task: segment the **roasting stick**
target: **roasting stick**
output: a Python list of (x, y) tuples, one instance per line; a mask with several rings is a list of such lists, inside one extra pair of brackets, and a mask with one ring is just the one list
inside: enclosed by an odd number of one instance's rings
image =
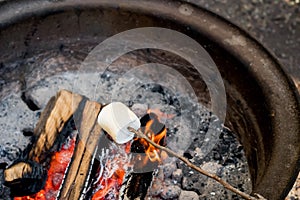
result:
[(185, 157), (178, 154), (170, 149), (166, 147), (160, 146), (161, 145), (155, 143), (151, 140), (139, 129), (137, 130), (131, 127), (127, 127), (129, 131), (134, 133), (139, 137), (144, 139), (152, 145), (157, 148), (162, 150), (175, 157), (176, 157), (184, 162), (186, 165), (202, 174), (217, 181), (218, 182), (226, 188), (231, 191), (239, 195), (245, 199), (250, 200), (266, 200), (264, 197), (258, 194), (253, 194), (256, 196), (252, 196), (239, 190), (231, 185), (227, 182), (216, 175), (208, 172), (197, 166), (193, 164), (186, 158)]

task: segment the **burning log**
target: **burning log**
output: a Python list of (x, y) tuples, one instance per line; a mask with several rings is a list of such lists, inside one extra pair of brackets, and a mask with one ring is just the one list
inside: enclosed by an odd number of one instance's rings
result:
[(101, 105), (95, 102), (88, 101), (85, 97), (72, 93), (68, 91), (62, 90), (56, 96), (50, 99), (45, 109), (42, 113), (39, 121), (34, 131), (34, 135), (31, 143), (24, 151), (22, 156), (4, 171), (5, 183), (11, 189), (11, 193), (15, 196), (23, 196), (36, 193), (44, 187), (47, 176), (47, 166), (52, 155), (61, 145), (61, 141), (67, 137), (63, 134), (63, 129), (69, 120), (73, 117), (75, 122), (78, 122), (79, 135), (80, 139), (76, 145), (75, 151), (66, 176), (64, 186), (61, 195), (61, 199), (79, 199), (81, 193), (87, 179), (88, 172), (89, 172), (94, 152), (101, 134), (101, 129), (97, 123), (97, 117), (101, 109)]
[(41, 115), (39, 122), (38, 122), (34, 131), (34, 137), (36, 140), (32, 145), (31, 149), (29, 153), (28, 159), (41, 163), (49, 156), (49, 151), (53, 146), (58, 136), (63, 129), (66, 123), (71, 117), (75, 112), (80, 105), (86, 101), (86, 98), (76, 94), (70, 92), (65, 90), (61, 90), (56, 96), (51, 98), (48, 103)]
[[(84, 199), (88, 198), (95, 199), (105, 199), (107, 195), (121, 196), (128, 199), (144, 198), (151, 183), (153, 170), (157, 167), (160, 161), (159, 154), (159, 150), (143, 139), (137, 139), (121, 145), (105, 139), (106, 135), (99, 124), (99, 120), (105, 118), (108, 112), (103, 112), (100, 119), (99, 114), (102, 107), (99, 103), (90, 101), (85, 97), (63, 90), (50, 99), (45, 109), (42, 113), (39, 121), (35, 129), (31, 144), (26, 148), (20, 158), (4, 170), (5, 184), (11, 188), (11, 192), (14, 196), (26, 196), (16, 198), (14, 200), (33, 199)], [(127, 121), (138, 127), (142, 124), (142, 129), (153, 142), (165, 146), (166, 129), (164, 125), (160, 123), (157, 116), (152, 113), (147, 114), (137, 122), (138, 118), (135, 118), (126, 107), (129, 118), (124, 120), (117, 120), (117, 123), (123, 122), (124, 127), (119, 124), (112, 125), (128, 129)], [(127, 137), (126, 134), (118, 129), (114, 129), (116, 133), (120, 133), (124, 136), (116, 135), (110, 139), (118, 140), (121, 144), (133, 136)], [(108, 168), (112, 167), (111, 175), (107, 176), (101, 176), (101, 171), (104, 167)], [(78, 132), (76, 139), (76, 135), (71, 135), (67, 130), (73, 128), (72, 123), (74, 121)], [(72, 141), (66, 144), (71, 145), (70, 149), (63, 147), (68, 139)], [(117, 112), (125, 112), (119, 102)], [(104, 156), (97, 161), (96, 156), (100, 156), (100, 150)], [(103, 153), (103, 149), (107, 152), (111, 151), (114, 156)], [(119, 193), (122, 185), (126, 188)], [(133, 166), (133, 172), (127, 170)], [(109, 131), (114, 130), (106, 126)], [(105, 156), (106, 163), (102, 162)], [(111, 124), (114, 122), (110, 121), (106, 124)], [(100, 166), (100, 171), (95, 170)]]
[(17, 160), (10, 166), (4, 170), (4, 177), (5, 185), (11, 188), (11, 193), (14, 195), (27, 195), (35, 193), (44, 187), (47, 174), (46, 170), (42, 164), (45, 164), (47, 159), (49, 159), (51, 153), (55, 145), (54, 145), (57, 140), (59, 134), (68, 120), (70, 119), (74, 112), (76, 107), (82, 102), (83, 98), (82, 96), (73, 94), (70, 92), (62, 90), (56, 96), (51, 98), (41, 115), (40, 119), (34, 131), (32, 141), (22, 154), (18, 160)]
[(21, 161), (15, 163), (9, 167), (9, 168), (4, 171), (5, 183), (5, 184), (11, 188), (11, 193), (15, 194), (16, 195), (31, 194), (35, 193), (43, 188), (45, 184), (46, 176), (47, 175), (46, 171), (41, 165), (36, 162), (32, 161)]
[[(131, 147), (131, 152), (136, 153), (133, 159), (134, 166), (133, 171), (128, 177), (124, 187), (124, 191), (122, 199), (145, 199), (146, 194), (148, 189), (151, 184), (153, 176), (153, 172), (161, 161), (158, 151), (154, 146), (149, 143), (144, 139), (136, 138)], [(165, 140), (167, 131), (164, 124), (160, 123), (159, 119), (157, 115), (151, 112), (150, 112), (144, 116), (140, 119), (141, 123), (141, 131), (147, 135), (153, 142), (163, 146), (167, 145)]]

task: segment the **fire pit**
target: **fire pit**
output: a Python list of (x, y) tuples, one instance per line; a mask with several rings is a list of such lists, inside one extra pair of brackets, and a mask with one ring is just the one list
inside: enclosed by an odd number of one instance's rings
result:
[[(72, 89), (76, 72), (80, 69), (80, 64), (92, 48), (108, 37), (131, 28), (150, 26), (163, 27), (179, 31), (191, 37), (201, 44), (212, 57), (222, 75), (225, 85), (228, 105), (227, 106), (226, 125), (233, 132), (224, 129), (220, 139), (225, 141), (225, 146), (221, 143), (212, 152), (211, 156), (223, 163), (233, 162), (232, 169), (223, 168), (207, 160), (197, 160), (197, 138), (190, 145), (190, 149), (184, 152), (185, 156), (195, 160), (198, 165), (205, 162), (207, 168), (215, 169), (217, 173), (228, 173), (238, 169), (248, 171), (247, 166), (236, 166), (236, 160), (224, 159), (223, 148), (230, 149), (227, 154), (233, 157), (240, 156), (241, 164), (245, 162), (241, 148), (245, 151), (252, 182), (242, 182), (241, 188), (248, 184), (246, 190), (259, 193), (269, 199), (283, 199), (290, 189), (299, 169), (299, 117), (299, 103), (293, 86), (277, 62), (263, 47), (242, 31), (211, 13), (189, 4), (185, 4), (181, 2), (137, 1), (124, 2), (120, 1), (96, 1), (90, 0), (83, 2), (70, 0), (66, 1), (11, 2), (1, 3), (0, 14), (1, 89), (0, 94), (2, 109), (14, 107), (24, 113), (7, 113), (11, 116), (14, 114), (14, 120), (0, 124), (7, 132), (1, 142), (1, 147), (7, 152), (4, 156), (12, 156), (4, 162), (12, 161), (19, 156), (14, 154), (22, 151), (29, 141), (22, 136), (10, 137), (14, 134), (30, 135), (38, 119), (41, 109), (45, 108), (47, 101), (60, 89)], [(191, 83), (201, 103), (209, 107), (210, 103), (207, 88), (198, 73), (185, 61), (167, 52), (147, 49), (129, 53), (115, 62), (112, 68), (101, 76), (103, 87), (109, 88), (117, 71), (145, 63), (154, 61), (170, 65), (182, 73)], [(172, 193), (162, 190), (161, 194), (155, 194), (155, 189), (143, 194), (168, 198), (179, 193), (178, 185), (174, 184), (176, 180), (185, 184), (182, 193), (193, 191), (189, 195), (202, 195), (213, 198), (218, 189), (213, 191), (205, 190), (205, 185), (201, 187), (201, 182), (207, 183), (204, 177), (194, 176), (194, 172), (182, 167), (172, 159), (166, 167), (159, 168), (152, 181), (152, 188), (159, 187), (172, 186)], [(158, 85), (144, 85), (136, 94), (148, 94), (144, 91), (150, 91), (161, 98), (164, 103), (174, 106), (174, 110), (162, 110), (176, 116), (177, 99), (173, 98), (171, 93)], [(126, 102), (136, 112), (145, 110), (145, 105), (140, 102), (147, 97), (137, 95), (134, 100)], [(104, 92), (96, 102), (107, 103), (111, 99), (104, 99), (110, 96), (109, 91), (104, 89), (97, 92)], [(210, 113), (202, 111), (203, 127), (199, 128), (205, 131), (206, 116)], [(91, 97), (85, 93), (89, 88), (83, 88), (78, 93)], [(166, 124), (170, 131), (176, 132), (176, 128)], [(156, 97), (150, 95), (148, 98), (155, 101)], [(241, 147), (234, 137), (240, 139)], [(124, 194), (130, 193), (134, 189), (129, 189)], [(107, 155), (103, 151), (103, 161)], [(162, 175), (165, 182), (161, 186)], [(242, 176), (238, 182), (246, 178)], [(193, 182), (193, 178), (201, 181)], [(86, 73), (87, 79), (91, 75)], [(11, 138), (19, 138), (19, 141)], [(139, 178), (135, 175), (134, 180)]]

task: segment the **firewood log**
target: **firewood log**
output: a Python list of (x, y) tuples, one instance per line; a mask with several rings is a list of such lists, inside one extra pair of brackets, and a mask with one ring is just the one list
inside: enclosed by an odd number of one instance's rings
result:
[(56, 96), (51, 98), (43, 111), (34, 131), (32, 141), (24, 151), (22, 155), (11, 165), (4, 170), (4, 177), (5, 185), (11, 188), (12, 195), (23, 196), (34, 194), (44, 187), (45, 181), (47, 177), (47, 170), (45, 167), (53, 151), (53, 147), (57, 146), (58, 139), (63, 129), (72, 116), (79, 131), (78, 141), (75, 148), (74, 154), (67, 173), (62, 191), (62, 198), (69, 199), (79, 199), (80, 193), (83, 189), (90, 169), (90, 164), (101, 133), (101, 129), (97, 122), (97, 117), (101, 109), (101, 105), (95, 102), (88, 101), (86, 97), (63, 90), (61, 90)]
[(90, 171), (92, 167), (93, 157), (100, 138), (102, 134), (101, 128), (97, 122), (97, 118), (101, 108), (101, 105), (95, 102), (87, 101), (83, 110), (77, 110), (74, 116), (75, 122), (79, 122), (78, 126), (79, 134), (79, 142), (77, 143), (73, 157), (60, 194), (60, 199), (80, 199), (81, 195), (84, 195), (87, 186), (88, 176)]

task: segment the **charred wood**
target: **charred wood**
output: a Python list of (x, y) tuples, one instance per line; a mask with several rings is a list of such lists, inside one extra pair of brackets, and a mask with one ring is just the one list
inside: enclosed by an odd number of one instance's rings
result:
[(38, 163), (37, 162), (28, 160), (29, 161), (18, 161), (11, 165), (8, 169), (4, 171), (5, 183), (5, 185), (11, 188), (11, 193), (16, 196), (20, 196), (33, 194), (42, 189), (44, 186), (46, 180), (47, 174), (46, 170)]
[(44, 187), (47, 176), (47, 172), (48, 162), (53, 152), (58, 150), (61, 146), (61, 142), (66, 138), (66, 134), (64, 134), (64, 129), (81, 103), (82, 104), (86, 102), (86, 98), (62, 89), (56, 96), (51, 98), (43, 111), (34, 131), (31, 142), (23, 152), (19, 159), (14, 162), (4, 170), (4, 184), (10, 187), (12, 196), (24, 196), (36, 193)]
[(29, 153), (28, 159), (36, 161), (41, 163), (44, 159), (48, 157), (49, 150), (52, 148), (58, 136), (63, 129), (66, 123), (71, 117), (77, 109), (82, 102), (85, 98), (77, 94), (74, 94), (70, 92), (65, 90), (61, 90), (56, 96), (51, 98), (43, 112), (41, 113), (41, 117), (34, 130), (34, 136), (35, 140)]
[[(134, 164), (133, 168), (133, 172), (127, 175), (126, 180), (122, 188), (123, 192), (122, 199), (145, 199), (146, 194), (148, 189), (151, 184), (153, 177), (154, 170), (157, 169), (159, 163), (157, 161), (151, 162), (148, 157), (145, 153), (147, 147), (148, 149), (148, 143), (145, 147), (138, 138), (131, 144), (131, 151), (133, 155), (132, 159)], [(158, 116), (153, 113), (145, 114), (140, 120), (141, 124), (141, 129), (144, 133), (147, 125), (151, 120), (152, 122), (149, 128), (150, 128), (154, 135), (158, 135), (165, 130), (165, 125), (158, 120)], [(165, 136), (160, 142), (160, 145), (166, 145)]]

